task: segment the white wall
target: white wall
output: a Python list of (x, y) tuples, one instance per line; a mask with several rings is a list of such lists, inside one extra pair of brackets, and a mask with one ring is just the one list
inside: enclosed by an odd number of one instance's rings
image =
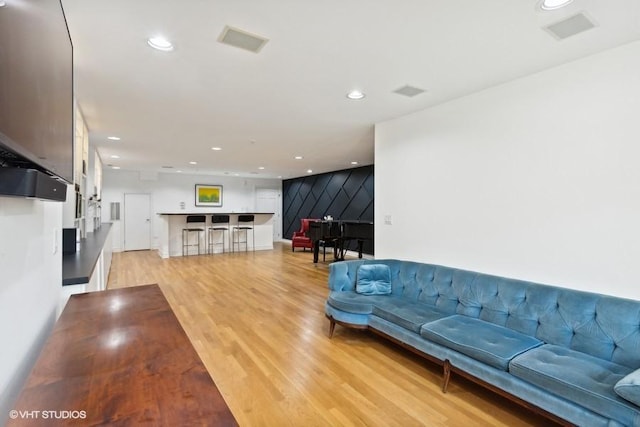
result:
[[(264, 188), (275, 189), (281, 193), (282, 180), (274, 179), (256, 179), (221, 176), (210, 176), (168, 173), (143, 173), (131, 171), (114, 171), (103, 169), (102, 222), (110, 222), (110, 202), (120, 202), (121, 221), (114, 221), (113, 237), (114, 251), (122, 250), (124, 240), (122, 222), (124, 215), (124, 193), (151, 193), (152, 248), (157, 249), (159, 246), (160, 222), (155, 214), (161, 212), (178, 212), (182, 211), (180, 203), (184, 202), (186, 212), (253, 212), (256, 208), (256, 189)], [(223, 186), (223, 206), (219, 208), (209, 208), (195, 207), (195, 184), (211, 184)]]
[(63, 204), (58, 202), (48, 202), (18, 198), (0, 197), (0, 338), (2, 342), (0, 353), (0, 426), (6, 421), (9, 411), (24, 383), (57, 317), (56, 311), (62, 288), (62, 235), (61, 231)]
[(76, 196), (74, 184), (67, 184), (66, 201), (62, 203), (63, 215), (63, 228), (72, 228), (76, 227), (75, 217), (76, 213)]
[[(578, 289), (640, 299), (640, 41), (443, 104), (415, 114), (377, 125), (375, 134), (376, 186), (375, 209), (376, 236), (375, 251), (377, 258), (389, 257), (429, 262)], [(391, 225), (384, 225), (385, 216), (391, 216)]]

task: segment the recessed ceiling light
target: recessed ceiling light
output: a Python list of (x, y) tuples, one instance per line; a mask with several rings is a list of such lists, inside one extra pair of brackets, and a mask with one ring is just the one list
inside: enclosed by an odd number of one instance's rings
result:
[(220, 147), (211, 147), (212, 150), (216, 151), (220, 151), (223, 149)]
[(171, 42), (165, 38), (161, 36), (156, 36), (158, 37), (152, 37), (147, 40), (148, 45), (154, 48), (155, 49), (163, 51), (172, 51), (174, 48)]
[(4, 7), (6, 6), (6, 2), (4, 1), (0, 1), (0, 7)]
[(121, 138), (116, 136), (109, 136), (106, 138), (113, 141), (117, 141), (121, 140)]
[(189, 164), (194, 165), (198, 164), (197, 163), (196, 161), (190, 161)]
[(351, 165), (358, 165), (358, 162), (356, 161), (351, 161)]
[(309, 173), (309, 174), (313, 172), (310, 168), (309, 170), (308, 168), (307, 173)]
[(182, 173), (182, 170), (176, 170), (176, 173)]
[(261, 166), (257, 169), (262, 170), (266, 169), (265, 168), (264, 166)]
[(112, 166), (112, 169), (116, 169), (117, 170), (121, 168), (118, 166)]
[(303, 159), (303, 156), (295, 156), (294, 159), (299, 160)]
[(354, 100), (359, 100), (364, 98), (365, 96), (366, 95), (362, 92), (358, 90), (353, 90), (347, 94), (347, 98)]
[(114, 159), (118, 159), (121, 157), (118, 155), (111, 155), (110, 158)]
[(569, 4), (574, 0), (543, 0), (540, 5), (541, 9), (546, 10), (553, 10), (561, 8)]

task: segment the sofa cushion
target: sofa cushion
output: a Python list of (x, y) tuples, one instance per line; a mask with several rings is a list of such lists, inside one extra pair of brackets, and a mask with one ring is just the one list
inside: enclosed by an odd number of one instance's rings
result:
[(360, 266), (357, 271), (356, 293), (367, 295), (386, 295), (391, 294), (391, 275), (389, 266), (382, 264), (366, 264)]
[(640, 369), (639, 369), (629, 374), (616, 383), (614, 387), (614, 391), (621, 397), (633, 403), (638, 406), (640, 406)]
[(421, 326), (420, 334), (424, 337), (439, 344), (458, 351), (477, 360), (481, 361), (499, 369), (506, 371), (512, 358), (526, 351), (542, 345), (541, 341), (534, 337), (529, 336), (499, 325), (462, 315), (453, 315)]
[(326, 302), (330, 305), (340, 310), (351, 313), (362, 314), (370, 314), (372, 311), (374, 302), (389, 298), (389, 296), (373, 296), (363, 295), (352, 292), (331, 291)]
[(394, 297), (390, 297), (386, 299), (375, 303), (374, 302), (372, 314), (412, 331), (416, 333), (420, 333), (420, 329), (423, 324), (449, 316), (449, 314), (442, 313), (434, 307), (423, 304), (410, 302), (403, 298)]
[(630, 372), (631, 368), (608, 361), (580, 352), (563, 347), (549, 344), (545, 345), (522, 354), (511, 361), (509, 368), (510, 373), (545, 390), (562, 397), (566, 397), (580, 405), (602, 415), (622, 422), (626, 425), (633, 425), (633, 419), (639, 417), (638, 408), (634, 408), (627, 402), (615, 394), (613, 386)]

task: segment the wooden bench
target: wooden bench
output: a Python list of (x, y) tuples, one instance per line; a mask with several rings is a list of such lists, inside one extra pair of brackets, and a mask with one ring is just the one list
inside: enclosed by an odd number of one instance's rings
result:
[(237, 426), (236, 421), (157, 284), (75, 295), (71, 297), (53, 330), (15, 405), (8, 425), (136, 425), (140, 424), (169, 426), (190, 425)]

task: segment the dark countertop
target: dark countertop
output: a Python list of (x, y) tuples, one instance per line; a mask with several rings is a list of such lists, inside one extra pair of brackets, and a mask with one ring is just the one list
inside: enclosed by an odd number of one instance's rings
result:
[(178, 212), (157, 212), (156, 215), (214, 215), (212, 214), (221, 215), (273, 215), (275, 212), (219, 212), (189, 211), (182, 211)]
[(111, 223), (103, 223), (100, 228), (92, 233), (87, 233), (86, 239), (81, 239), (79, 248), (76, 253), (68, 254), (63, 253), (62, 260), (62, 274), (63, 278), (62, 282), (62, 286), (88, 283), (91, 276), (94, 270), (98, 259), (103, 248), (107, 237), (112, 225)]

